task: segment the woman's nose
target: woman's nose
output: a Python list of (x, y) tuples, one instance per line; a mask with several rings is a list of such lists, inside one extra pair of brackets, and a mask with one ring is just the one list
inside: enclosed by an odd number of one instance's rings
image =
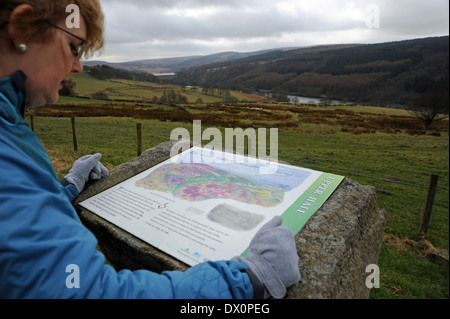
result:
[(80, 60), (77, 57), (76, 62), (73, 63), (72, 68), (72, 73), (82, 73), (83, 71), (83, 67)]

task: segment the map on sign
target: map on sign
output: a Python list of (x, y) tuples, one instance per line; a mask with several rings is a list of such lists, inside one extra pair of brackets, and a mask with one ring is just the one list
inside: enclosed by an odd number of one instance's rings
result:
[(343, 177), (292, 166), (221, 152), (194, 147), (128, 180), (81, 203), (83, 207), (113, 223), (157, 248), (192, 266), (198, 263), (210, 260), (226, 260), (238, 255), (244, 254), (252, 238), (261, 227), (275, 216), (282, 216), (284, 224), (296, 234), (326, 200), (340, 183)]
[[(244, 203), (258, 205), (264, 207), (271, 207), (276, 206), (283, 202), (285, 192), (292, 190), (292, 185), (287, 184), (288, 180), (284, 181), (275, 179), (279, 174), (267, 175), (264, 180), (260, 179), (256, 176), (249, 175), (248, 171), (242, 171), (230, 172), (231, 167), (215, 167), (210, 164), (182, 163), (171, 163), (160, 167), (141, 180), (136, 183), (136, 186), (159, 191), (171, 194), (177, 198), (193, 202), (214, 199), (223, 199), (234, 200)], [(309, 172), (304, 172), (296, 177), (297, 186), (305, 180), (310, 174)], [(245, 165), (236, 167), (242, 169)], [(293, 176), (289, 176), (292, 181)]]

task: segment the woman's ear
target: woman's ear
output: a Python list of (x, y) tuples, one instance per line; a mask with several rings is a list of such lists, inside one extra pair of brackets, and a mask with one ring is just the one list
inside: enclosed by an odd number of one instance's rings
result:
[(28, 29), (33, 27), (26, 21), (31, 21), (30, 17), (34, 16), (34, 11), (33, 7), (27, 4), (21, 4), (14, 9), (11, 13), (9, 18), (9, 22), (7, 28), (7, 32), (9, 37), (14, 44), (15, 48), (19, 50), (19, 47), (24, 44), (29, 40), (29, 36)]

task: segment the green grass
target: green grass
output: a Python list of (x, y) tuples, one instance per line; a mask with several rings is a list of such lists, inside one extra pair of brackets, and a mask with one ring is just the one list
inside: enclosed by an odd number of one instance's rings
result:
[(448, 248), (448, 145), (448, 132), (441, 137), (428, 136), (412, 136), (405, 134), (365, 134), (357, 135), (345, 133), (323, 134), (291, 132), (283, 132), (280, 136), (281, 159), (293, 164), (347, 176), (363, 184), (374, 186), (389, 193), (380, 192), (378, 196), (380, 207), (388, 211), (388, 223), (385, 231), (400, 236), (405, 236), (413, 239), (417, 238), (428, 190), (428, 185), (431, 174), (438, 172), (440, 176), (439, 186), (434, 213), (432, 217), (434, 226), (430, 230), (429, 236), (431, 241), (439, 247)]
[(110, 89), (127, 88), (127, 85), (119, 82), (113, 81), (104, 81), (96, 79), (90, 76), (86, 73), (82, 73), (80, 74), (75, 74), (71, 76), (71, 80), (76, 83), (75, 91), (79, 93), (82, 96), (89, 96), (94, 93)]
[[(184, 89), (171, 85), (115, 79), (113, 80), (98, 80), (85, 73), (71, 75), (71, 80), (76, 83), (75, 92), (81, 97), (86, 97), (90, 98), (93, 93), (102, 92), (108, 95), (108, 99), (113, 100), (122, 100), (135, 101), (147, 99), (159, 98), (163, 95), (165, 90), (171, 89), (185, 96), (191, 104), (201, 98), (204, 103), (224, 102), (225, 99), (216, 95), (215, 96), (202, 94), (202, 89), (193, 90), (189, 88)], [(241, 101), (265, 100), (263, 98), (234, 91), (230, 91), (231, 96), (236, 98)], [(82, 103), (87, 103), (86, 100), (80, 99), (63, 97), (58, 104), (77, 103), (78, 99)], [(106, 102), (92, 100), (89, 102), (102, 104)]]
[(137, 134), (136, 123), (142, 123), (142, 151), (155, 146), (170, 139), (170, 132), (179, 125), (172, 123), (165, 123), (153, 120), (141, 120), (125, 118), (76, 118), (76, 124), (78, 153), (74, 150), (71, 126), (71, 122), (69, 118), (50, 118), (38, 117), (34, 119), (35, 131), (50, 154), (53, 161), (57, 174), (61, 176), (67, 173), (71, 169), (71, 164), (83, 154), (102, 153), (103, 155), (102, 161), (110, 168), (124, 163), (137, 156), (137, 144), (136, 139)]
[(400, 249), (385, 243), (382, 247), (380, 258), (378, 264), (380, 268), (380, 288), (371, 290), (371, 298), (376, 299), (449, 299), (449, 288), (448, 265), (441, 261), (433, 262), (425, 258), (418, 257), (416, 252), (412, 248)]

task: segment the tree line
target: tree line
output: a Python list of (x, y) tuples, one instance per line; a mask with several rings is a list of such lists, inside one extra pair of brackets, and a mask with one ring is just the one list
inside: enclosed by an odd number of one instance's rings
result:
[(100, 80), (115, 79), (119, 79), (139, 81), (144, 82), (157, 83), (159, 82), (158, 78), (151, 74), (143, 72), (132, 72), (130, 71), (117, 69), (106, 65), (91, 66), (93, 67), (84, 66), (84, 71), (93, 77)]
[(448, 89), (449, 79), (449, 46), (448, 37), (442, 37), (369, 45), (356, 45), (340, 48), (332, 48), (302, 49), (286, 51), (276, 51), (235, 61), (212, 64), (180, 71), (172, 82), (176, 84), (183, 82), (190, 83), (195, 82), (204, 87), (219, 87), (250, 92), (261, 90), (278, 94), (307, 96), (367, 103), (384, 106), (388, 104), (406, 105), (428, 92)]

